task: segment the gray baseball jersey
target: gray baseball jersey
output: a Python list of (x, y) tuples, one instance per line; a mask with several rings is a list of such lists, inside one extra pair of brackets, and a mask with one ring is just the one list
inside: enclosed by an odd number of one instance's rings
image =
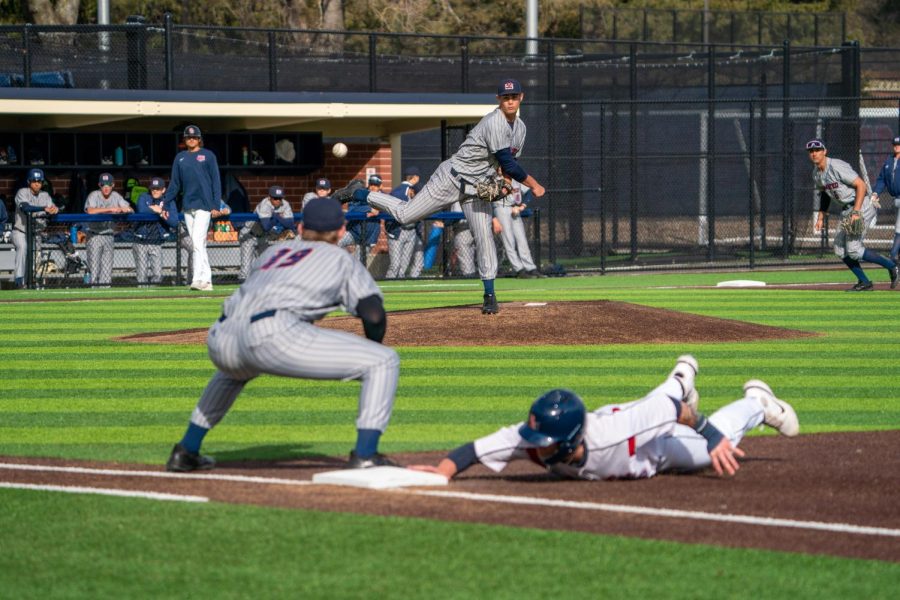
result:
[(856, 191), (852, 183), (861, 176), (846, 162), (838, 159), (826, 158), (826, 170), (820, 171), (817, 167), (813, 167), (813, 178), (816, 190), (826, 192), (830, 198), (844, 206), (855, 203)]
[[(19, 231), (24, 232), (26, 228), (25, 221), (25, 214), (21, 207), (24, 203), (34, 207), (42, 207), (55, 206), (51, 196), (46, 191), (40, 191), (37, 196), (32, 193), (30, 187), (23, 187), (17, 191), (15, 198), (15, 203), (16, 209), (15, 213), (14, 228)], [(34, 226), (36, 230), (41, 230), (45, 228), (47, 223), (46, 218), (37, 218), (34, 222)]]
[(486, 116), (472, 129), (464, 142), (453, 156), (439, 166), (421, 191), (408, 201), (403, 201), (388, 194), (377, 192), (369, 193), (368, 200), (370, 205), (387, 212), (402, 224), (413, 223), (456, 202), (460, 202), (475, 241), (479, 275), (484, 281), (497, 278), (498, 258), (492, 230), (492, 210), (490, 204), (476, 199), (474, 183), (496, 173), (499, 165), (493, 152), (509, 147), (514, 156), (519, 156), (525, 141), (526, 130), (523, 122), (518, 117), (510, 124), (498, 107)]
[(219, 422), (247, 382), (263, 373), (299, 378), (361, 381), (357, 428), (384, 431), (390, 418), (399, 374), (399, 357), (391, 348), (353, 334), (316, 327), (313, 322), (338, 309), (355, 315), (359, 300), (374, 295), (381, 296), (380, 290), (364, 266), (344, 250), (333, 244), (298, 239), (269, 247), (254, 263), (249, 278), (224, 304), (222, 317), (209, 329), (208, 344), (210, 358), (219, 369), (206, 388), (192, 416), (192, 423), (209, 428)]
[[(95, 190), (89, 194), (85, 202), (85, 209), (92, 208), (131, 208), (131, 206), (117, 191), (112, 191), (108, 197), (104, 197), (100, 190)], [(113, 234), (114, 221), (105, 221), (103, 222), (88, 222), (87, 226), (90, 232), (96, 234)]]
[[(282, 200), (280, 206), (276, 209), (272, 204), (271, 199), (267, 196), (259, 203), (254, 211), (259, 219), (270, 219), (276, 216), (282, 219), (293, 219), (293, 213), (290, 204), (287, 200)], [(248, 221), (242, 229), (241, 234), (247, 233), (251, 233), (256, 236), (263, 236), (265, 233), (259, 221)]]
[[(567, 478), (594, 480), (647, 478), (664, 471), (689, 471), (704, 468), (711, 464), (705, 439), (689, 427), (677, 423), (675, 408), (671, 398), (681, 398), (683, 394), (682, 383), (671, 377), (642, 399), (619, 405), (608, 405), (587, 414), (584, 432), (586, 457), (581, 465), (558, 463), (546, 468)], [(479, 462), (498, 473), (512, 460), (527, 459), (543, 466), (533, 445), (520, 437), (519, 430), (523, 422), (479, 439), (473, 443)], [(725, 406), (710, 417), (710, 421), (737, 447), (746, 432), (763, 423), (764, 411), (760, 402), (753, 398), (744, 398)]]

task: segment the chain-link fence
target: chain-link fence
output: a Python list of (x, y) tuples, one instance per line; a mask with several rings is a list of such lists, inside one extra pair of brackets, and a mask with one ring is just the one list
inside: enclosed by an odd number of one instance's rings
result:
[(801, 96), (850, 95), (871, 57), (875, 77), (897, 77), (900, 49), (884, 49), (859, 56), (860, 48), (851, 42), (835, 41), (801, 44), (789, 37), (743, 42), (701, 44), (678, 39), (666, 42), (460, 36), (182, 26), (168, 19), (161, 23), (134, 22), (121, 25), (37, 26), (0, 26), (0, 87), (30, 87), (210, 91), (492, 93), (497, 81), (512, 76), (522, 80), (531, 99), (648, 98), (674, 94), (683, 98), (702, 98), (711, 79), (735, 97), (786, 95)]

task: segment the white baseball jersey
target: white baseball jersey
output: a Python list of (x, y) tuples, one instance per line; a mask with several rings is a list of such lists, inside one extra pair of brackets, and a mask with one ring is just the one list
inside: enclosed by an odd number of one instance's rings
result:
[(298, 239), (269, 247), (254, 263), (249, 278), (224, 304), (222, 317), (209, 329), (208, 344), (210, 358), (219, 369), (207, 386), (192, 416), (192, 422), (209, 429), (221, 420), (247, 382), (263, 373), (299, 378), (361, 381), (357, 428), (384, 431), (390, 418), (399, 374), (399, 358), (392, 348), (353, 334), (317, 327), (311, 323), (340, 308), (355, 316), (359, 300), (374, 295), (381, 297), (380, 290), (362, 263), (336, 245), (323, 242), (311, 242)]
[[(549, 471), (568, 478), (592, 480), (649, 478), (662, 471), (688, 471), (700, 469), (710, 465), (706, 440), (691, 428), (677, 423), (673, 398), (681, 400), (683, 390), (679, 381), (671, 377), (642, 399), (619, 405), (607, 405), (587, 414), (584, 432), (585, 458), (581, 464), (559, 463), (546, 467)], [(534, 445), (524, 440), (518, 432), (523, 423), (519, 423), (474, 441), (476, 456), (480, 462), (495, 472), (499, 472), (512, 460), (529, 459), (543, 467)], [(763, 406), (756, 399), (744, 398), (725, 406), (710, 417), (710, 421), (736, 446), (746, 432), (763, 422)]]
[(860, 177), (858, 173), (846, 162), (838, 159), (826, 158), (826, 167), (824, 171), (820, 171), (817, 167), (813, 166), (813, 178), (816, 191), (825, 191), (832, 200), (840, 203), (843, 207), (854, 204), (856, 196), (856, 190), (853, 186), (853, 182)]

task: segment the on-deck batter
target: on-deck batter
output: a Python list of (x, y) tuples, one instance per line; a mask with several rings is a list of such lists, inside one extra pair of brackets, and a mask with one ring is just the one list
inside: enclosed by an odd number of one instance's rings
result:
[[(330, 380), (360, 380), (359, 407), (356, 423), (358, 433), (356, 447), (350, 454), (349, 468), (362, 468), (395, 464), (377, 451), (378, 442), (390, 419), (399, 375), (399, 357), (395, 351), (381, 344), (387, 327), (381, 291), (361, 262), (336, 245), (346, 229), (340, 203), (328, 197), (310, 200), (304, 212), (301, 238), (271, 246), (255, 261), (248, 279), (224, 304), (222, 316), (210, 328), (208, 338), (209, 357), (218, 369), (208, 384), (193, 412), (184, 438), (176, 444), (166, 465), (167, 470), (182, 472), (213, 468), (214, 459), (198, 454), (204, 437), (225, 415), (247, 382), (264, 373), (289, 377)], [(367, 339), (349, 333), (316, 327), (313, 322), (340, 308), (362, 319)]]
[(498, 263), (492, 228), (492, 209), (490, 203), (478, 199), (475, 189), (476, 183), (491, 178), (501, 169), (504, 174), (531, 188), (535, 197), (542, 197), (546, 190), (519, 165), (516, 159), (522, 153), (527, 129), (517, 114), (524, 95), (520, 82), (507, 78), (499, 84), (497, 94), (499, 107), (481, 119), (452, 157), (440, 164), (423, 189), (407, 202), (383, 193), (370, 193), (365, 190), (355, 192), (354, 197), (390, 214), (401, 224), (410, 224), (459, 201), (475, 240), (478, 269), (484, 288), (483, 314), (493, 314), (499, 311), (494, 288)]
[(579, 397), (569, 390), (553, 390), (542, 396), (532, 405), (528, 421), (504, 428), (454, 450), (435, 467), (419, 465), (410, 468), (438, 473), (450, 478), (478, 461), (497, 473), (513, 460), (528, 459), (563, 477), (588, 480), (648, 478), (665, 471), (693, 471), (712, 466), (719, 473), (734, 474), (738, 467), (735, 457), (744, 455), (737, 447), (746, 432), (763, 423), (775, 428), (785, 436), (796, 436), (799, 432), (799, 423), (795, 412), (789, 404), (775, 397), (768, 385), (759, 380), (750, 380), (744, 386), (744, 397), (718, 410), (708, 419), (697, 412), (698, 395), (693, 385), (698, 363), (691, 355), (683, 355), (666, 380), (642, 399), (619, 405), (608, 405), (588, 413)]

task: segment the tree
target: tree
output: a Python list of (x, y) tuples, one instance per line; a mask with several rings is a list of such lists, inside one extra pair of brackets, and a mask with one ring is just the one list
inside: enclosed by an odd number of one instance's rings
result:
[(80, 4), (80, 0), (27, 0), (28, 9), (32, 17), (32, 22), (39, 25), (73, 25), (77, 23), (78, 19)]

